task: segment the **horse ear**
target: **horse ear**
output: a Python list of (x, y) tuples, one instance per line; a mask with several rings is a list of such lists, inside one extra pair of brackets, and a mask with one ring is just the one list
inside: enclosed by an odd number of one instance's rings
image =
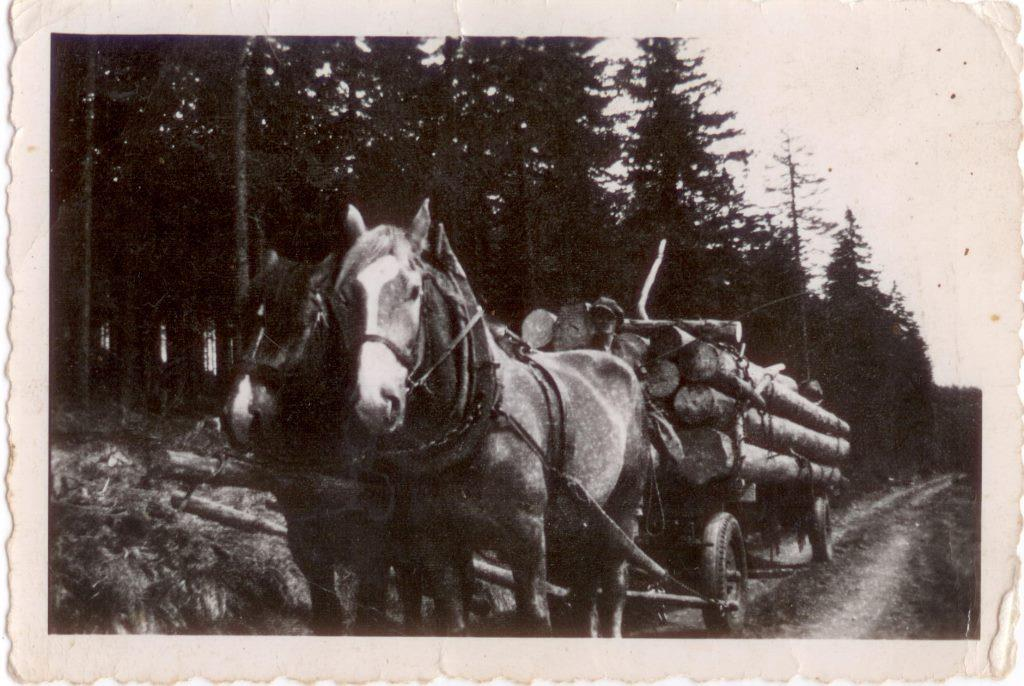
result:
[(431, 221), (429, 206), (429, 198), (424, 199), (418, 211), (413, 220), (408, 233), (408, 238), (417, 251), (420, 252), (426, 247)]
[(349, 204), (347, 210), (345, 222), (347, 234), (352, 241), (354, 241), (367, 231), (365, 223), (361, 214), (354, 205)]

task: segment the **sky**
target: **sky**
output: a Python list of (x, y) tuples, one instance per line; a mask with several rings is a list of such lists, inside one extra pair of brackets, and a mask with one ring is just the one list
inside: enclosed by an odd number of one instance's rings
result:
[[(996, 35), (963, 4), (932, 12), (925, 24), (914, 3), (892, 3), (885, 21), (879, 21), (877, 5), (870, 19), (853, 4), (842, 8), (842, 30), (824, 36), (814, 4), (805, 5), (807, 22), (794, 21), (792, 12), (777, 20), (771, 11), (697, 12), (685, 18), (691, 51), (703, 50), (707, 75), (721, 82), (721, 93), (708, 101), (710, 107), (736, 113), (735, 124), (745, 132), (735, 143), (755, 153), (742, 179), (752, 203), (772, 203), (763, 190), (779, 177), (771, 155), (779, 151), (784, 130), (808, 151), (808, 170), (827, 179), (820, 201), (826, 217), (840, 224), (847, 206), (856, 214), (885, 286), (896, 283), (921, 326), (939, 383), (971, 385), (983, 382), (985, 330), (1017, 321), (1016, 287), (998, 307), (979, 311), (977, 296), (1019, 281), (1020, 266), (1006, 259), (1006, 248), (1019, 252), (1015, 229), (1020, 218), (995, 209), (1018, 195), (1016, 76)], [(608, 56), (630, 56), (630, 39), (609, 39), (598, 50)], [(1007, 230), (1002, 241), (990, 240), (996, 229)], [(836, 12), (837, 3), (820, 3), (823, 11)], [(829, 245), (816, 245), (823, 259)]]

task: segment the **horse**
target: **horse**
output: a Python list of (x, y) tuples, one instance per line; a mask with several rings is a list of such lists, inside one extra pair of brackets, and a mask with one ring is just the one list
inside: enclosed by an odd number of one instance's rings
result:
[[(258, 462), (290, 478), (272, 480), (272, 489), (287, 523), (287, 542), (296, 563), (310, 585), (310, 621), (314, 633), (328, 635), (353, 632), (375, 633), (387, 627), (382, 619), (391, 554), (386, 545), (386, 505), (369, 488), (360, 502), (340, 502), (323, 475), (348, 477), (345, 467), (353, 462), (345, 453), (345, 416), (351, 404), (343, 393), (348, 367), (341, 351), (340, 331), (329, 325), (328, 303), (322, 295), (332, 287), (340, 265), (340, 257), (333, 252), (318, 263), (293, 262), (268, 249), (259, 276), (253, 281), (241, 329), (247, 342), (241, 362), (236, 367), (222, 414), (222, 426), (234, 445), (253, 451)], [(354, 613), (337, 594), (336, 574), (352, 580)], [(405, 586), (399, 587), (407, 615), (415, 617), (421, 596)]]
[[(457, 635), (466, 629), (464, 604), (453, 569), (472, 551), (494, 551), (512, 569), (517, 616), (522, 630), (532, 635), (553, 630), (546, 592), (548, 575), (569, 587), (578, 627), (590, 635), (621, 636), (623, 607), (627, 589), (627, 557), (607, 533), (607, 517), (628, 537), (635, 537), (652, 452), (645, 432), (643, 391), (632, 369), (617, 357), (597, 350), (538, 353), (496, 339), (439, 225), (434, 232), (426, 199), (408, 227), (381, 224), (369, 230), (357, 209), (350, 205), (345, 222), (351, 245), (342, 260), (333, 295), (343, 322), (353, 372), (348, 378), (354, 397), (352, 433), (361, 458), (402, 481), (408, 553), (425, 572), (446, 631)], [(599, 506), (606, 521), (595, 521), (593, 504)]]

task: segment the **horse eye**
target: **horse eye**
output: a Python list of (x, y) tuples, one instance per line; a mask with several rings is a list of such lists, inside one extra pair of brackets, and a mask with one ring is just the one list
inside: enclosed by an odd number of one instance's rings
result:
[(408, 300), (413, 300), (417, 299), (420, 295), (420, 285), (413, 285), (410, 291)]

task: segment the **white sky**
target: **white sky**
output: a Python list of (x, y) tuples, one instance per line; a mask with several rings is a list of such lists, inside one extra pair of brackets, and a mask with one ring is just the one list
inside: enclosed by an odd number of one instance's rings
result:
[[(984, 329), (1015, 320), (1017, 303), (1009, 299), (1006, 312), (978, 312), (970, 297), (996, 276), (986, 255), (997, 243), (985, 240), (986, 225), (975, 223), (1016, 188), (1016, 78), (993, 80), (993, 70), (1010, 69), (998, 40), (966, 7), (950, 4), (943, 12), (930, 5), (933, 22), (923, 28), (911, 3), (891, 3), (888, 20), (880, 23), (877, 4), (870, 19), (853, 4), (844, 9), (843, 30), (825, 37), (812, 19), (818, 5), (806, 4), (807, 23), (794, 22), (791, 13), (777, 19), (772, 12), (692, 12), (690, 49), (704, 51), (706, 72), (722, 83), (722, 93), (707, 101), (712, 108), (737, 112), (735, 124), (746, 132), (736, 142), (754, 153), (745, 182), (751, 201), (766, 200), (761, 190), (778, 178), (770, 156), (780, 149), (781, 131), (786, 130), (813, 155), (809, 170), (827, 178), (827, 188), (820, 199), (829, 219), (840, 223), (847, 206), (857, 215), (885, 285), (895, 280), (922, 327), (939, 383), (978, 384), (983, 365), (977, 357)], [(600, 46), (601, 54), (627, 56), (631, 52), (629, 40), (613, 39)], [(821, 3), (823, 11), (835, 12), (833, 3)], [(1010, 227), (1020, 224), (1011, 216)]]

